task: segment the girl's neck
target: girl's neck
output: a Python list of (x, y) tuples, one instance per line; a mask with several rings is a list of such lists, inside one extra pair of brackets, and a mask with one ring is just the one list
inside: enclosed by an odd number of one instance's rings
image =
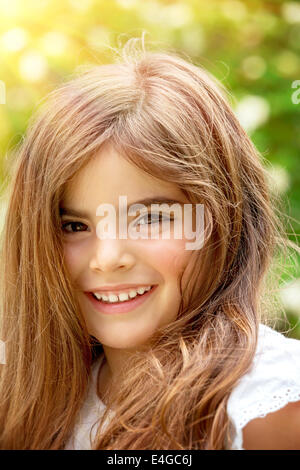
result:
[(106, 358), (104, 353), (103, 353), (99, 367), (98, 373), (97, 376), (97, 393), (102, 402), (106, 405), (107, 405), (107, 400), (108, 392), (110, 388), (111, 380), (111, 375)]

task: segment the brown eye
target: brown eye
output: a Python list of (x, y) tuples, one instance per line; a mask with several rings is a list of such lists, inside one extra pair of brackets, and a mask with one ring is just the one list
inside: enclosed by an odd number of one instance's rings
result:
[[(85, 226), (83, 227), (87, 227), (86, 224), (84, 224), (80, 222), (69, 222), (62, 224), (62, 230), (67, 233), (75, 233), (79, 231), (84, 231), (79, 229), (81, 228), (79, 227)], [(68, 226), (72, 227), (70, 228), (72, 229), (67, 229)]]
[(147, 213), (147, 214), (141, 217), (137, 222), (138, 224), (142, 221), (146, 222), (139, 225), (147, 225), (151, 224), (158, 223), (169, 220), (173, 222), (174, 218), (169, 216), (170, 215), (165, 215), (160, 213), (156, 213), (152, 214), (151, 213)]

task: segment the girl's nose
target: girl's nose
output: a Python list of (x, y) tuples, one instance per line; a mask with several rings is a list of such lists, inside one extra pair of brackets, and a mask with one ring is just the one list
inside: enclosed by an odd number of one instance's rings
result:
[(109, 239), (104, 239), (102, 240), (97, 240), (96, 244), (96, 248), (92, 254), (89, 265), (90, 269), (105, 272), (110, 271), (114, 271), (121, 268), (128, 270), (135, 264), (135, 258), (133, 254), (126, 249), (126, 244), (124, 241), (116, 239), (117, 240)]

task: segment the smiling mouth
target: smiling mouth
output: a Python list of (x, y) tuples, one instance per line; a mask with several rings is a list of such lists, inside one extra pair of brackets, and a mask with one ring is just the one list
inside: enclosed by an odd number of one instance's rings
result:
[(151, 291), (155, 286), (153, 285), (145, 289), (142, 289), (143, 292), (138, 292), (138, 290), (133, 290), (128, 293), (124, 293), (123, 296), (114, 294), (107, 295), (103, 294), (99, 294), (100, 298), (97, 298), (95, 294), (92, 292), (90, 293), (96, 301), (100, 303), (109, 305), (111, 304), (115, 305), (116, 304), (123, 304), (131, 301), (139, 297), (141, 297), (145, 295)]
[(94, 296), (92, 292), (85, 292), (86, 296), (87, 296), (94, 307), (98, 312), (105, 314), (119, 314), (128, 312), (132, 311), (136, 309), (150, 298), (152, 297), (154, 291), (157, 289), (158, 285), (154, 285), (148, 290), (147, 290), (142, 294), (138, 294), (128, 300), (118, 301), (118, 297), (111, 302), (107, 301), (99, 300)]

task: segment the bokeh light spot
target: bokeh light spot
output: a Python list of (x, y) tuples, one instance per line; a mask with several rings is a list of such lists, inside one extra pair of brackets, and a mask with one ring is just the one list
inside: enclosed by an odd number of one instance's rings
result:
[(28, 39), (28, 33), (24, 29), (17, 27), (9, 30), (4, 33), (3, 34), (1, 38), (1, 47), (10, 52), (14, 52), (18, 51), (22, 49), (26, 46)]
[(243, 60), (241, 65), (243, 73), (248, 79), (255, 80), (259, 78), (265, 73), (266, 69), (266, 63), (264, 59), (262, 57), (258, 56), (249, 56)]
[(270, 106), (267, 100), (260, 96), (250, 95), (246, 95), (238, 104), (235, 110), (235, 113), (241, 124), (245, 129), (247, 131), (250, 133), (263, 124), (268, 120), (270, 113)]
[(48, 66), (46, 60), (42, 55), (35, 51), (27, 51), (21, 58), (19, 64), (19, 68), (21, 76), (24, 80), (31, 82), (35, 82), (39, 81), (44, 78), (47, 73)]
[(53, 31), (55, 32), (49, 32), (44, 35), (41, 40), (41, 43), (43, 51), (47, 54), (51, 56), (56, 56), (63, 55), (66, 51), (69, 45), (69, 40), (67, 36), (63, 33)]
[(269, 185), (271, 190), (276, 193), (284, 193), (289, 189), (290, 185), (290, 178), (288, 173), (286, 169), (280, 165), (276, 164), (273, 164), (272, 167), (268, 168), (267, 173), (267, 174), (269, 178)]
[(235, 21), (239, 21), (244, 20), (248, 13), (246, 5), (240, 1), (234, 0), (230, 1), (228, 1), (222, 2), (221, 7), (223, 15), (229, 19)]
[(296, 280), (290, 282), (283, 287), (281, 288), (280, 295), (284, 308), (296, 314), (300, 314), (300, 279), (296, 279)]
[(298, 56), (294, 53), (292, 51), (286, 50), (278, 54), (275, 58), (275, 64), (277, 68), (281, 75), (286, 76), (292, 76), (296, 73), (300, 72), (300, 60)]
[(285, 2), (282, 6), (282, 15), (285, 20), (289, 23), (300, 23), (300, 3), (294, 2)]

